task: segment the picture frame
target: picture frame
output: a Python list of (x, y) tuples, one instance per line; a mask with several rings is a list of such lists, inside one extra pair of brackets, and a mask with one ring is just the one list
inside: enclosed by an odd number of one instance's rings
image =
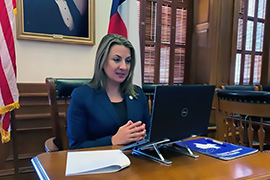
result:
[(18, 12), (17, 14), (16, 21), (17, 39), (22, 39), (42, 41), (62, 43), (82, 44), (91, 45), (95, 45), (95, 0), (17, 0), (17, 8)]

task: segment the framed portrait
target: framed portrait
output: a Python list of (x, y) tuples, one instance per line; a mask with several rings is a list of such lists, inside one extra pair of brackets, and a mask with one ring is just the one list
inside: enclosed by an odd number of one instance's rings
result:
[(54, 42), (66, 43), (95, 45), (95, 0), (17, 0), (17, 8), (18, 10), (16, 22), (17, 27), (17, 39), (23, 39)]

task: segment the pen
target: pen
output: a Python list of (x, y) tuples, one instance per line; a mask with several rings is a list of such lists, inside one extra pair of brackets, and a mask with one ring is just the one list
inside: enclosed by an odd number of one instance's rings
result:
[(226, 145), (222, 142), (211, 139), (207, 138), (205, 138), (206, 141), (217, 144), (223, 146), (224, 146)]

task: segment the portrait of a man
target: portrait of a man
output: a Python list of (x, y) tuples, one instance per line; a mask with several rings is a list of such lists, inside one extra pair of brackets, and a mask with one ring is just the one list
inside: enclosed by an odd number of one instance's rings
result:
[(25, 32), (40, 33), (54, 35), (73, 36), (85, 38), (89, 38), (89, 19), (88, 0), (23, 0), (23, 4), (24, 30)]

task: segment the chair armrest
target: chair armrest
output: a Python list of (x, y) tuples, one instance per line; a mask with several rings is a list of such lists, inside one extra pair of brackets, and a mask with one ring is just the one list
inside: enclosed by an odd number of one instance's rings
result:
[(59, 150), (59, 148), (55, 145), (54, 141), (55, 137), (54, 137), (47, 139), (45, 142), (45, 151), (48, 152), (54, 152)]

